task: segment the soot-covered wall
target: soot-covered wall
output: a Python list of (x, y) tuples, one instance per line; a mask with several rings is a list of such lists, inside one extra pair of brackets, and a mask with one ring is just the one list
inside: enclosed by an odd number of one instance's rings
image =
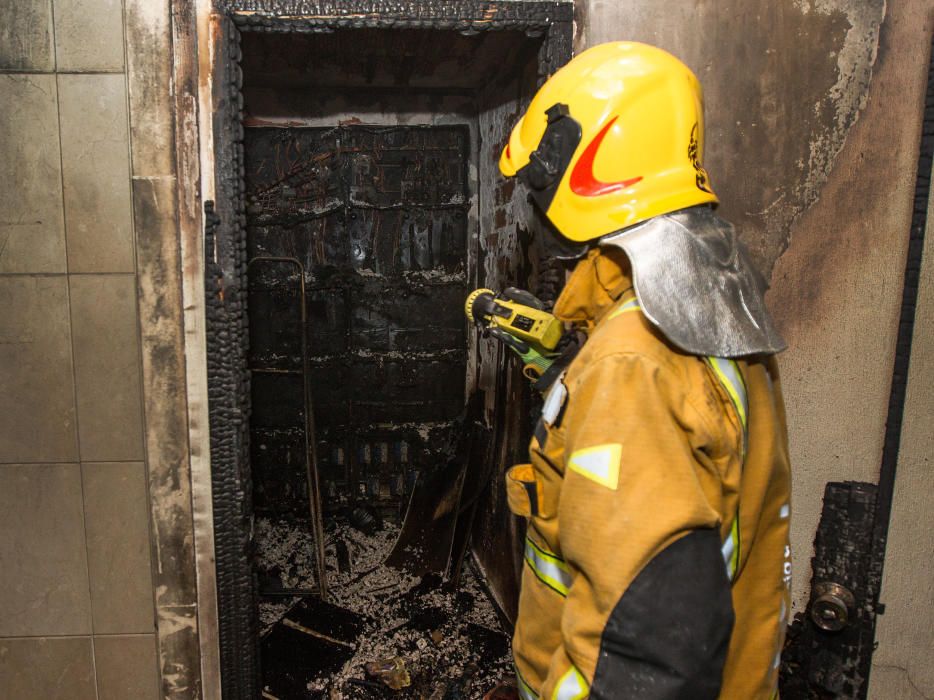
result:
[[(906, 352), (907, 344), (897, 343), (905, 266), (918, 166), (919, 144), (934, 10), (925, 0), (797, 0), (780, 4), (768, 0), (680, 3), (675, 2), (591, 0), (575, 3), (578, 33), (576, 51), (608, 40), (631, 39), (660, 45), (688, 63), (704, 84), (708, 132), (706, 164), (724, 216), (734, 222), (771, 286), (767, 300), (790, 347), (779, 359), (787, 410), (793, 474), (792, 493), (793, 611), (803, 610), (810, 595), (811, 560), (827, 481), (879, 481), (895, 357)], [(934, 693), (934, 680), (917, 672), (929, 667), (922, 643), (912, 652), (893, 641), (906, 639), (902, 628), (882, 639), (878, 654), (888, 666), (874, 678), (870, 697), (926, 697)], [(912, 557), (886, 561), (886, 578), (929, 599), (929, 572)], [(914, 610), (911, 614), (921, 628), (931, 629)], [(888, 613), (880, 618), (882, 629), (891, 624)], [(916, 333), (914, 344), (931, 345)]]

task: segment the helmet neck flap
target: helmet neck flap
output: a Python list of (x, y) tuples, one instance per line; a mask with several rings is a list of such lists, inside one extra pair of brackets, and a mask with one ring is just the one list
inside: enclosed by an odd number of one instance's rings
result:
[(766, 283), (752, 264), (732, 225), (721, 218), (709, 206), (697, 206), (659, 216), (604, 238), (599, 243), (600, 247), (615, 247), (624, 251), (632, 268), (633, 285), (644, 315), (676, 346), (686, 352), (701, 356), (734, 357), (781, 352), (786, 345), (767, 310), (764, 299)]

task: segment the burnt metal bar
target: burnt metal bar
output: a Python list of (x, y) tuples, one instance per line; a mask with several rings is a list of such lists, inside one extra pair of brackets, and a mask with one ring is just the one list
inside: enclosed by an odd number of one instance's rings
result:
[(290, 370), (284, 371), (266, 368), (251, 371), (297, 374), (302, 375), (305, 422), (305, 462), (310, 515), (315, 547), (314, 556), (318, 586), (316, 591), (303, 589), (301, 595), (316, 593), (323, 599), (327, 599), (327, 577), (325, 565), (324, 534), (320, 488), (318, 476), (312, 396), (309, 375), (309, 363), (307, 345), (307, 318), (304, 265), (298, 260), (294, 258), (271, 256), (256, 256), (250, 260), (247, 266), (248, 271), (255, 263), (268, 263), (293, 265), (297, 267), (299, 276), (301, 347), (302, 369), (300, 373)]

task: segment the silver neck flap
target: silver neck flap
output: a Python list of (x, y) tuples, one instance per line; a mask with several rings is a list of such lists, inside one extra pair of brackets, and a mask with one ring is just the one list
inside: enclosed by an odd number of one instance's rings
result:
[(765, 283), (750, 261), (731, 224), (721, 219), (708, 207), (693, 207), (657, 217), (601, 239), (598, 245), (620, 247), (627, 255), (632, 266), (634, 287), (644, 314), (674, 345), (691, 354), (729, 358), (758, 354), (773, 354), (785, 349), (786, 344), (776, 329), (764, 303)]

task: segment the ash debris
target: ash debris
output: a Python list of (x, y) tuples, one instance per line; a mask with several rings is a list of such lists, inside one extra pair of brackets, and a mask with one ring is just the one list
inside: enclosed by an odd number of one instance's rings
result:
[[(360, 700), (383, 698), (446, 700), (480, 698), (512, 672), (508, 639), (473, 567), (465, 566), (457, 590), (434, 575), (418, 577), (382, 564), (401, 532), (397, 526), (388, 524), (368, 535), (344, 523), (333, 523), (326, 529), (326, 547), (329, 596), (325, 603), (316, 597), (264, 598), (261, 605), (264, 698), (286, 700), (313, 698)], [(310, 535), (295, 525), (258, 520), (256, 530), (258, 544), (259, 570), (275, 572), (284, 589), (315, 585)], [(409, 685), (396, 690), (365, 670), (381, 664), (390, 666), (402, 664)]]

